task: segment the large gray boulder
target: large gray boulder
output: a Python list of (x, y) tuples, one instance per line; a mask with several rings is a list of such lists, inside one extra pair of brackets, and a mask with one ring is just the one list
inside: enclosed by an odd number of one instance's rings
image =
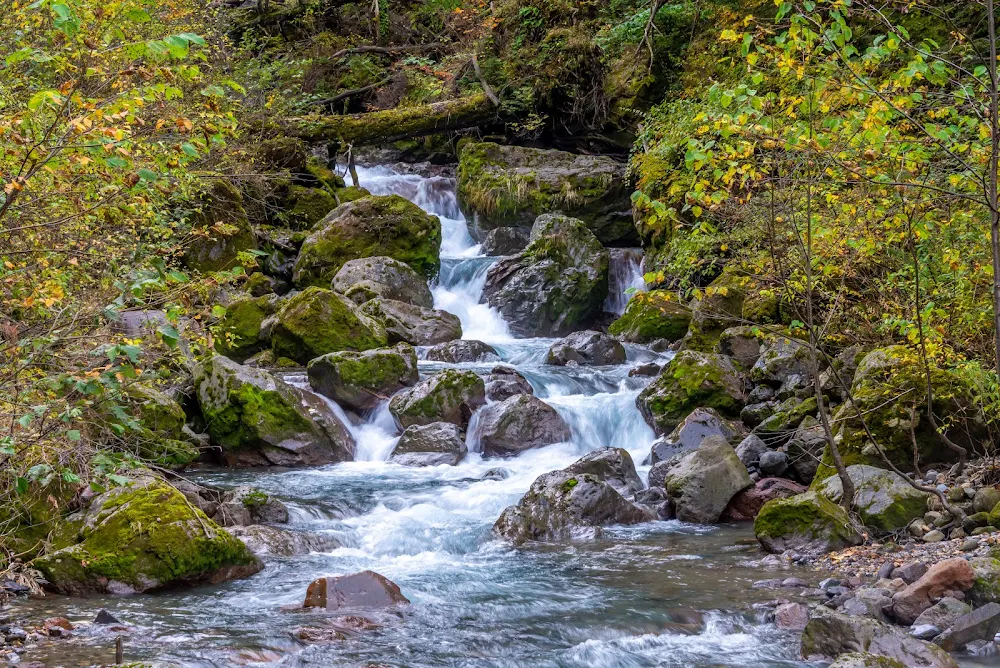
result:
[(747, 471), (728, 442), (719, 436), (710, 436), (703, 441), (698, 449), (682, 456), (667, 469), (663, 483), (668, 497), (673, 503), (677, 519), (688, 522), (707, 524), (716, 523), (732, 498), (741, 491), (753, 485)]
[(603, 447), (589, 453), (563, 470), (570, 473), (579, 474), (592, 474), (608, 483), (626, 498), (630, 498), (645, 488), (636, 471), (632, 458), (627, 451), (621, 448)]
[(370, 411), (402, 389), (416, 384), (419, 380), (416, 351), (408, 344), (402, 343), (392, 348), (383, 348), (360, 352), (342, 352), (332, 353), (316, 358), (309, 363), (307, 370), (310, 386), (317, 392), (332, 399), (342, 407), (361, 412)]
[(194, 370), (196, 394), (212, 443), (222, 448), (223, 458), (231, 465), (259, 466), (264, 465), (291, 466), (302, 465), (311, 466), (353, 459), (355, 444), (347, 428), (320, 398), (292, 386), (263, 370), (246, 367), (220, 355), (213, 355), (201, 361)]
[(476, 429), (483, 457), (512, 457), (526, 450), (566, 441), (571, 437), (570, 428), (555, 409), (532, 395), (519, 394), (497, 403), (490, 404), (480, 412)]
[(348, 261), (344, 264), (334, 277), (331, 286), (333, 290), (346, 296), (356, 303), (360, 304), (377, 297), (398, 301), (430, 309), (433, 305), (433, 298), (425, 278), (415, 272), (409, 265), (389, 257), (377, 256)]
[(458, 339), (462, 336), (461, 322), (458, 317), (446, 311), (418, 306), (404, 302), (378, 297), (365, 302), (360, 308), (361, 312), (384, 327), (389, 343), (408, 343), (412, 345), (434, 345)]
[(784, 337), (775, 337), (762, 343), (759, 357), (750, 372), (750, 380), (769, 384), (779, 389), (779, 395), (786, 396), (805, 390), (811, 390), (814, 380), (813, 365), (808, 344)]
[[(880, 533), (889, 533), (905, 527), (915, 519), (924, 515), (928, 498), (932, 495), (916, 489), (895, 472), (859, 464), (847, 467), (847, 473), (855, 488), (853, 507), (866, 527)], [(839, 475), (833, 475), (820, 482), (819, 491), (836, 503), (840, 503), (843, 496), (843, 486)]]
[(556, 214), (546, 214), (538, 217), (532, 229), (530, 244), (521, 254), (505, 258), (490, 267), (484, 289), (484, 299), (504, 316), (512, 332), (520, 336), (563, 336), (590, 323), (601, 314), (608, 289), (609, 253), (581, 221)]
[(718, 436), (730, 443), (734, 442), (742, 433), (739, 427), (710, 408), (698, 408), (686, 417), (670, 434), (655, 441), (645, 464), (655, 464), (681, 454), (697, 449), (705, 439), (711, 436)]
[(454, 364), (467, 363), (496, 362), (501, 359), (493, 347), (481, 341), (464, 339), (458, 339), (436, 345), (427, 350), (425, 357), (428, 361), (436, 361)]
[(415, 425), (426, 425), (436, 422), (448, 422), (465, 429), (473, 413), (485, 403), (485, 386), (483, 380), (475, 373), (450, 369), (445, 370), (394, 396), (389, 403), (389, 409), (399, 423), (405, 428)]
[(573, 333), (552, 344), (547, 354), (546, 363), (551, 365), (564, 366), (569, 364), (595, 366), (623, 364), (626, 359), (626, 353), (624, 347), (620, 342), (604, 333), (590, 330), (586, 330)]
[(392, 452), (390, 460), (395, 463), (411, 466), (457, 465), (465, 456), (467, 449), (458, 426), (447, 422), (437, 422), (426, 425), (413, 425), (406, 428)]
[(529, 241), (530, 229), (526, 227), (499, 227), (489, 231), (482, 242), (481, 250), (484, 255), (491, 256), (503, 256), (516, 254), (524, 249)]
[(292, 359), (304, 365), (314, 358), (332, 352), (347, 350), (358, 351), (386, 346), (386, 332), (380, 324), (359, 310), (352, 301), (333, 291), (316, 287), (310, 287), (284, 300), (269, 329), (271, 344), (276, 356)]
[(528, 380), (512, 366), (498, 365), (492, 369), (486, 380), (486, 396), (489, 401), (499, 402), (519, 394), (533, 395), (534, 391)]

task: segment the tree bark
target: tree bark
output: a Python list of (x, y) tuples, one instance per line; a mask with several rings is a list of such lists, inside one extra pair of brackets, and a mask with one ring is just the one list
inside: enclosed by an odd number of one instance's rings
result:
[(997, 117), (1000, 112), (1000, 85), (997, 78), (997, 39), (994, 0), (987, 0), (990, 59), (990, 110), (991, 150), (988, 179), (988, 196), (991, 224), (991, 248), (993, 271), (993, 301), (995, 336), (995, 359), (996, 371), (1000, 375), (1000, 209), (998, 209), (998, 161), (1000, 161), (1000, 122)]

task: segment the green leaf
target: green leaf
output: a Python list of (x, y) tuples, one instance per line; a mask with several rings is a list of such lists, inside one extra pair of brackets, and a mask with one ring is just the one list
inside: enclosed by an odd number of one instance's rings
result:
[(71, 441), (81, 441), (81, 432), (78, 430), (70, 430), (66, 432), (67, 438)]
[(16, 479), (15, 488), (18, 494), (21, 495), (25, 494), (28, 490), (30, 481), (23, 477), (17, 477)]
[(217, 318), (222, 318), (226, 316), (227, 310), (224, 306), (218, 304), (213, 306), (212, 311), (213, 316)]
[(134, 8), (127, 10), (124, 14), (125, 18), (133, 22), (142, 24), (150, 22), (152, 20), (149, 14), (144, 9), (138, 8)]
[(63, 469), (61, 476), (64, 482), (68, 483), (73, 484), (81, 482), (81, 478), (75, 473), (69, 469)]
[(143, 181), (150, 182), (155, 182), (159, 177), (157, 173), (145, 168), (142, 168), (136, 171), (138, 175)]
[(176, 327), (170, 324), (165, 324), (160, 326), (157, 330), (161, 337), (168, 347), (172, 348), (176, 347), (179, 340), (179, 333)]

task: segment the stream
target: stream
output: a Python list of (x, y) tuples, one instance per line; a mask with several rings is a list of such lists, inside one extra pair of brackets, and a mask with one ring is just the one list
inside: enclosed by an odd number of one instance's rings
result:
[[(516, 339), (497, 312), (479, 301), (488, 268), (497, 259), (482, 256), (457, 203), (453, 178), (359, 167), (360, 184), (375, 194), (399, 193), (442, 219), (442, 268), (433, 290), (435, 306), (460, 317), (465, 338), (487, 341), (531, 382), (537, 396), (556, 408), (573, 429), (571, 442), (526, 452), (512, 460), (483, 460), (478, 453), (475, 416), (468, 432), (469, 456), (458, 466), (410, 468), (386, 462), (397, 438), (392, 418), (385, 405), (352, 430), (358, 443), (356, 461), (312, 469), (195, 472), (198, 482), (226, 487), (250, 483), (285, 501), (292, 514), (289, 530), (328, 535), (341, 547), (297, 557), (265, 557), (266, 569), (249, 579), (194, 590), (121, 598), (70, 599), (52, 596), (22, 604), (36, 613), (89, 621), (103, 607), (132, 628), (124, 637), (127, 659), (157, 659), (187, 666), (406, 666), (587, 667), (706, 666), (781, 667), (810, 665), (798, 659), (798, 634), (778, 631), (753, 604), (788, 594), (750, 588), (754, 580), (787, 576), (747, 565), (761, 556), (749, 526), (699, 526), (670, 521), (607, 529), (599, 540), (516, 549), (492, 537), (491, 526), (506, 506), (516, 503), (538, 475), (566, 466), (591, 450), (608, 445), (626, 448), (638, 465), (645, 457), (655, 436), (635, 407), (635, 397), (650, 379), (628, 377), (630, 365), (669, 358), (639, 346), (627, 346), (628, 364), (612, 367), (556, 367), (543, 364), (551, 339)], [(317, 613), (299, 610), (308, 583), (321, 576), (346, 574), (368, 568), (397, 583), (413, 605), (375, 617), (380, 627), (332, 644), (307, 645), (289, 635)], [(80, 636), (26, 656), (69, 667), (113, 659), (113, 639)], [(614, 252), (608, 310), (620, 313), (633, 290), (641, 288), (641, 253)], [(422, 378), (450, 365), (420, 361)], [(486, 374), (494, 363), (455, 365)], [(308, 388), (304, 373), (286, 375), (288, 382)], [(482, 479), (488, 470), (504, 469), (505, 479)]]

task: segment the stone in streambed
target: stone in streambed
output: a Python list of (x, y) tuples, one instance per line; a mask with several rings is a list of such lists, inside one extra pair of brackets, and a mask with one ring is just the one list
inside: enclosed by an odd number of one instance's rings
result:
[(572, 333), (556, 342), (549, 349), (546, 360), (546, 364), (561, 366), (570, 364), (592, 366), (615, 365), (624, 363), (626, 359), (625, 350), (621, 343), (609, 336), (600, 332), (589, 330)]
[(453, 369), (445, 369), (439, 373), (394, 396), (389, 403), (389, 409), (401, 426), (405, 428), (414, 425), (426, 425), (435, 422), (449, 422), (465, 429), (473, 413), (481, 406), (485, 404), (485, 385), (480, 377), (472, 372)]
[(918, 616), (911, 626), (915, 627), (926, 625), (932, 625), (942, 629), (946, 629), (952, 626), (956, 620), (972, 611), (971, 607), (963, 602), (951, 597), (946, 596)]
[(389, 257), (378, 256), (347, 261), (334, 277), (331, 284), (333, 290), (346, 296), (356, 303), (361, 304), (377, 297), (398, 301), (425, 308), (433, 308), (433, 299), (425, 277), (418, 274), (409, 265)]
[(690, 309), (680, 303), (671, 291), (663, 290), (653, 290), (634, 295), (628, 302), (624, 314), (612, 323), (608, 329), (610, 334), (628, 342), (637, 343), (650, 343), (657, 340), (663, 340), (671, 343), (680, 340), (688, 330), (691, 318)]
[(523, 451), (569, 440), (571, 433), (568, 425), (555, 409), (532, 395), (520, 394), (486, 407), (480, 412), (476, 429), (483, 457), (512, 457)]
[(392, 452), (390, 459), (394, 463), (411, 466), (457, 465), (467, 453), (467, 448), (457, 425), (445, 422), (437, 422), (426, 425), (414, 425), (406, 428)]
[(307, 370), (310, 386), (317, 392), (333, 400), (344, 408), (360, 412), (370, 411), (402, 389), (415, 385), (419, 380), (416, 351), (409, 344), (401, 343), (392, 348), (382, 348), (361, 352), (340, 352), (324, 355), (309, 362)]
[(705, 439), (711, 436), (721, 437), (728, 442), (733, 442), (741, 432), (737, 426), (710, 408), (697, 408), (684, 419), (668, 436), (658, 439), (653, 445), (650, 453), (644, 464), (655, 464), (677, 455), (697, 449)]
[(634, 464), (631, 457), (627, 451), (621, 448), (603, 447), (586, 455), (563, 470), (575, 474), (592, 474), (609, 484), (625, 497), (631, 497), (644, 489), (644, 485), (636, 472)]
[(427, 351), (425, 357), (429, 361), (434, 361), (454, 364), (469, 363), (495, 362), (501, 359), (494, 348), (488, 344), (477, 340), (457, 339), (443, 343), (434, 346)]
[(274, 319), (274, 324), (270, 331), (272, 347), (276, 355), (290, 358), (304, 365), (315, 358), (328, 353), (346, 350), (351, 351), (361, 351), (385, 346), (388, 341), (385, 330), (379, 323), (360, 311), (352, 301), (330, 290), (314, 287), (310, 287), (284, 300)]
[(281, 556), (286, 557), (307, 555), (313, 552), (328, 552), (342, 546), (330, 536), (289, 530), (265, 525), (257, 524), (255, 525), (230, 527), (226, 530), (241, 541), (255, 554), (259, 556)]
[(303, 605), (304, 608), (323, 608), (330, 611), (361, 609), (381, 609), (409, 603), (408, 599), (403, 595), (397, 585), (378, 573), (366, 570), (355, 574), (337, 577), (318, 578), (309, 585)]
[(743, 490), (734, 496), (722, 514), (719, 520), (731, 522), (753, 521), (765, 504), (774, 499), (787, 498), (807, 492), (806, 488), (798, 483), (782, 478), (763, 478), (755, 483), (753, 487)]
[(499, 365), (493, 368), (486, 380), (486, 396), (489, 401), (499, 402), (519, 394), (533, 395), (534, 391), (528, 380), (512, 366)]
[(360, 307), (360, 311), (384, 328), (389, 343), (407, 343), (413, 345), (433, 345), (440, 344), (460, 338), (462, 334), (461, 323), (458, 317), (446, 311), (418, 306), (399, 301), (379, 297), (367, 301)]
[(730, 501), (737, 493), (753, 484), (744, 467), (729, 444), (721, 437), (713, 436), (704, 440), (698, 449), (682, 456), (668, 468), (664, 478), (664, 487), (675, 508), (676, 517), (682, 521), (708, 524), (717, 522)]
[(530, 230), (525, 227), (499, 227), (489, 231), (482, 243), (481, 252), (488, 256), (504, 256), (516, 254), (523, 250), (529, 243)]
[(932, 606), (933, 602), (941, 598), (948, 591), (968, 591), (975, 583), (975, 575), (969, 563), (964, 559), (957, 557), (935, 564), (915, 582), (893, 596), (892, 614), (899, 623), (912, 624), (920, 614)]
[(841, 655), (827, 668), (907, 668), (904, 664), (897, 660), (882, 656), (865, 652), (851, 652)]
[(845, 511), (826, 497), (815, 492), (809, 492), (787, 498), (771, 500), (764, 505), (754, 521), (754, 532), (765, 551), (776, 553), (791, 549), (804, 554), (815, 555), (850, 546), (860, 544), (862, 537), (854, 528)]
[(936, 643), (946, 650), (951, 651), (961, 650), (967, 644), (973, 641), (980, 640), (991, 641), (1000, 630), (1000, 604), (991, 602), (971, 612), (966, 613), (954, 621), (949, 629), (936, 639)]

